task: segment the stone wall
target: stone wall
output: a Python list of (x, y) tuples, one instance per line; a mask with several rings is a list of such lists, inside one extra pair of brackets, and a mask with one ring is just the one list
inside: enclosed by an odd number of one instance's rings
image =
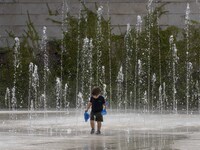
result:
[[(49, 7), (53, 12), (57, 10), (60, 14), (63, 0), (0, 0), (0, 34), (1, 38), (0, 43), (0, 47), (6, 44), (6, 40), (8, 39), (8, 32), (12, 31), (16, 36), (21, 36), (26, 28), (26, 23), (28, 19), (27, 13), (29, 13), (32, 21), (33, 21), (36, 28), (39, 33), (42, 33), (42, 27), (47, 25), (47, 32), (49, 38), (61, 38), (61, 30), (59, 25), (58, 25), (47, 19), (50, 17), (48, 11), (47, 2)], [(104, 9), (104, 17), (108, 19), (108, 7), (109, 9), (109, 14), (111, 18), (111, 24), (113, 28), (113, 32), (117, 34), (126, 30), (127, 22), (134, 26), (136, 23), (136, 19), (137, 15), (145, 16), (147, 13), (147, 9), (148, 0), (84, 0), (88, 8), (95, 11), (95, 2), (98, 6), (102, 5)], [(160, 19), (160, 25), (163, 27), (170, 25), (184, 27), (184, 22), (185, 14), (187, 3), (189, 3), (191, 11), (190, 17), (194, 20), (200, 20), (200, 5), (197, 0), (153, 0), (153, 6), (155, 7), (164, 3), (167, 3), (164, 9), (168, 12)], [(66, 0), (67, 4), (68, 4), (70, 13), (77, 16), (80, 8), (80, 4), (79, 0)], [(59, 20), (61, 17), (60, 15), (52, 17)]]

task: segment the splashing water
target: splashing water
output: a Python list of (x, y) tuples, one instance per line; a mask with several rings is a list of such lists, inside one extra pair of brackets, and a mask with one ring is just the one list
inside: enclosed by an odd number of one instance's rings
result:
[(173, 80), (172, 85), (173, 86), (172, 91), (173, 107), (173, 112), (176, 113), (177, 113), (177, 103), (176, 92), (177, 94), (176, 86), (177, 78), (176, 67), (178, 60), (177, 51), (176, 44), (174, 42), (174, 38), (172, 34), (169, 39), (170, 46), (170, 50), (172, 54), (172, 76)]
[(190, 36), (189, 38), (190, 33), (189, 33), (190, 17), (190, 6), (188, 2), (187, 4), (186, 12), (185, 21), (185, 25), (186, 41), (186, 49), (187, 47), (186, 56), (186, 107), (187, 113), (188, 115), (189, 107), (189, 92), (190, 88), (189, 85), (190, 79), (191, 69), (192, 65), (190, 61), (189, 63), (189, 49), (190, 51), (189, 42), (190, 42), (189, 40)]
[(142, 29), (142, 19), (140, 15), (138, 15), (137, 18), (136, 29), (137, 33), (141, 33)]
[(38, 69), (37, 65), (34, 65), (34, 71), (32, 75), (33, 80), (32, 85), (34, 93), (35, 107), (36, 110), (39, 106), (38, 105), (38, 98), (39, 84), (39, 80)]
[(97, 14), (99, 18), (102, 16), (103, 12), (103, 6), (100, 6), (97, 11)]
[(31, 105), (32, 99), (33, 99), (31, 94), (32, 90), (31, 87), (32, 89), (32, 79), (33, 69), (33, 65), (32, 61), (29, 65), (29, 90), (28, 103), (28, 111), (31, 107)]
[[(61, 25), (62, 35), (61, 39), (62, 37), (61, 44), (61, 55), (60, 64), (61, 62), (60, 67), (60, 74), (61, 86), (62, 88), (63, 82), (63, 55), (65, 51), (66, 53), (66, 49), (64, 45), (64, 39), (65, 41), (64, 37), (66, 32), (67, 34), (68, 30), (68, 16), (69, 8), (67, 3), (66, 0), (63, 0), (61, 12), (61, 19), (62, 21)], [(61, 89), (61, 94), (62, 96), (62, 92), (63, 92)], [(61, 96), (61, 100), (62, 102), (62, 98)]]
[(61, 110), (62, 106), (62, 98), (61, 91), (62, 89), (60, 77), (59, 79), (57, 76), (56, 81), (56, 110)]
[(186, 13), (185, 20), (185, 24), (189, 24), (190, 16), (190, 6), (188, 2), (187, 4)]
[(131, 45), (132, 41), (131, 30), (130, 24), (127, 24), (127, 33), (126, 31), (124, 42), (125, 40), (125, 49), (126, 47), (125, 55), (126, 53), (125, 62), (125, 66), (124, 70), (125, 68), (124, 78), (125, 82), (124, 91), (124, 99), (125, 109), (127, 109), (128, 102), (130, 103), (130, 99), (128, 100), (128, 76), (131, 76), (129, 75), (130, 69), (130, 65), (128, 64), (131, 64), (132, 50), (133, 52)]
[(142, 28), (142, 21), (141, 16), (138, 15), (137, 17), (136, 30), (137, 31), (136, 36), (136, 41), (135, 56), (135, 68), (134, 83), (134, 111), (136, 108), (136, 101), (138, 97), (137, 96), (137, 87), (138, 73), (139, 75), (138, 70), (138, 59), (139, 45), (138, 47), (139, 42), (139, 38)]
[(160, 84), (159, 89), (159, 107), (158, 107), (160, 110), (161, 115), (163, 111), (163, 106), (162, 93), (162, 86)]
[(187, 62), (187, 67), (186, 80), (187, 78), (186, 83), (186, 105), (187, 109), (186, 107), (187, 114), (189, 114), (189, 102), (190, 94), (189, 96), (190, 86), (190, 80), (193, 67), (192, 63), (191, 62)]
[(152, 11), (152, 6), (153, 0), (149, 0), (148, 3), (147, 8), (149, 13), (153, 12)]
[(102, 22), (103, 6), (100, 6), (97, 11), (97, 19), (98, 17), (97, 24), (97, 34), (96, 38), (97, 42), (96, 53), (97, 56), (96, 65), (97, 63), (96, 68), (96, 85), (99, 85), (101, 80), (102, 80), (102, 76), (100, 72), (101, 72), (102, 62), (101, 63), (102, 52), (101, 48), (102, 40), (102, 28), (101, 24)]
[(92, 39), (90, 40), (86, 37), (84, 40), (84, 42), (81, 55), (81, 68), (80, 72), (81, 78), (81, 89), (80, 87), (81, 91), (79, 92), (83, 93), (83, 95), (84, 99), (88, 99), (88, 98), (90, 95), (91, 91), (90, 91), (92, 84), (92, 47), (93, 49)]
[(44, 92), (43, 90), (44, 94), (43, 92), (44, 104), (44, 110), (48, 109), (46, 108), (47, 98), (46, 91), (47, 93), (46, 89), (48, 81), (48, 72), (49, 74), (48, 61), (49, 61), (47, 49), (47, 36), (46, 31), (47, 29), (44, 25), (43, 29), (42, 40), (42, 44), (41, 48), (43, 53), (44, 59), (44, 66), (43, 73), (44, 71), (43, 80), (43, 88)]
[(106, 100), (107, 96), (107, 90), (106, 92), (107, 85), (105, 84), (103, 84), (103, 95)]
[(14, 78), (12, 91), (12, 95), (11, 104), (13, 112), (15, 109), (16, 111), (17, 105), (16, 91), (16, 87), (17, 77), (16, 79), (17, 75), (17, 69), (19, 68), (20, 64), (20, 60), (19, 55), (20, 57), (20, 50), (19, 52), (20, 48), (20, 42), (18, 37), (15, 38), (14, 54)]
[(124, 79), (124, 75), (122, 71), (123, 69), (121, 65), (119, 72), (118, 71), (117, 82), (117, 99), (118, 97), (117, 106), (118, 111), (121, 107), (122, 102), (123, 103), (122, 101), (123, 97), (122, 99), (123, 91), (123, 86), (122, 86)]
[[(156, 78), (156, 74), (154, 73), (152, 77), (152, 89), (151, 94), (152, 96), (150, 104), (151, 110), (155, 109), (154, 108), (154, 104), (153, 101), (154, 103), (154, 98), (155, 94), (154, 96), (156, 90), (155, 89), (155, 83), (157, 79)], [(161, 103), (161, 99), (158, 99), (159, 103), (158, 101), (159, 105)], [(149, 105), (149, 104), (148, 103), (148, 105)], [(149, 106), (148, 107), (149, 109)]]
[(8, 88), (6, 88), (5, 101), (5, 105), (10, 111), (11, 105), (11, 96), (10, 89)]
[(137, 97), (138, 102), (137, 103), (135, 98), (134, 102), (135, 100), (134, 108), (135, 106), (135, 111), (137, 107), (139, 110), (141, 107), (141, 95), (140, 97), (141, 93), (142, 77), (142, 62), (139, 58), (138, 63), (138, 99)]
[(80, 92), (78, 94), (78, 100), (77, 98), (78, 102), (76, 108), (77, 109), (81, 108), (82, 110), (84, 106), (83, 94)]
[(67, 112), (68, 114), (69, 112), (69, 105), (70, 103), (67, 99), (68, 93), (67, 95), (68, 91), (68, 85), (66, 82), (63, 95), (64, 99), (64, 107)]
[(82, 93), (85, 93), (85, 91), (84, 91), (87, 80), (86, 82), (85, 78), (87, 78), (86, 75), (88, 68), (86, 65), (89, 64), (85, 61), (87, 61), (87, 56), (89, 48), (89, 39), (86, 37), (84, 40), (84, 42), (81, 55), (81, 63), (82, 61), (81, 66), (82, 70), (81, 75), (81, 88), (80, 88)]

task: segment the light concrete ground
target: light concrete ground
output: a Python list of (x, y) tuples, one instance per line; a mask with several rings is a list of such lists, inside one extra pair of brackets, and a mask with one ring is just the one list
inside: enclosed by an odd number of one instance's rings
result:
[(83, 116), (83, 112), (79, 111), (70, 110), (69, 113), (50, 111), (45, 113), (37, 111), (32, 113), (24, 111), (9, 112), (3, 111), (0, 112), (0, 149), (5, 150), (106, 150), (110, 149), (115, 150), (128, 150), (141, 149), (154, 150), (158, 149), (173, 150), (177, 149), (184, 150), (197, 150), (200, 146), (200, 120), (199, 115), (171, 114), (160, 115), (156, 114), (149, 114), (129, 112), (114, 111), (108, 110), (108, 114), (104, 116), (104, 122), (102, 128), (102, 135), (90, 135), (90, 129), (89, 122), (84, 122)]

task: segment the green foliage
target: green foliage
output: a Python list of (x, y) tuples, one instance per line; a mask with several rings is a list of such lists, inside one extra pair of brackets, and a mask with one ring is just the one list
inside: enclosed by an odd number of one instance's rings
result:
[[(177, 79), (176, 83), (178, 104), (179, 109), (185, 108), (186, 78), (186, 45), (188, 39), (189, 43), (189, 60), (193, 65), (192, 74), (190, 80), (190, 95), (191, 101), (190, 108), (196, 109), (197, 101), (194, 95), (198, 92), (195, 86), (200, 79), (198, 74), (200, 65), (200, 43), (199, 45), (200, 34), (199, 23), (195, 21), (190, 21), (189, 32), (189, 38), (186, 40), (185, 30), (179, 28), (174, 26), (170, 26), (166, 28), (159, 28), (158, 19), (167, 12), (164, 9), (165, 4), (156, 8), (153, 12), (144, 17), (143, 31), (137, 35), (136, 29), (132, 27), (131, 34), (132, 39), (129, 39), (128, 44), (132, 50), (129, 55), (130, 61), (127, 77), (128, 77), (128, 93), (133, 92), (135, 82), (137, 87), (136, 96), (139, 100), (138, 105), (142, 107), (145, 103), (144, 98), (144, 94), (147, 89), (148, 79), (151, 78), (150, 85), (151, 91), (149, 104), (155, 108), (158, 107), (159, 94), (158, 90), (161, 85), (166, 84), (166, 92), (168, 100), (165, 101), (165, 109), (172, 109), (172, 53), (170, 49), (169, 38), (173, 34), (175, 41), (178, 51), (178, 62), (176, 67)], [(78, 78), (78, 87), (81, 87), (83, 72), (82, 60), (83, 48), (83, 42), (86, 37), (93, 40), (93, 45), (92, 58), (93, 56), (92, 73), (93, 81), (92, 86), (98, 84), (102, 87), (103, 81), (99, 82), (96, 78), (98, 71), (96, 66), (98, 49), (102, 52), (100, 65), (105, 67), (105, 84), (112, 87), (112, 91), (107, 88), (108, 95), (112, 98), (113, 102), (117, 103), (117, 76), (121, 65), (125, 69), (126, 47), (124, 40), (125, 33), (119, 35), (111, 34), (110, 19), (108, 20), (101, 18), (101, 35), (98, 35), (97, 25), (98, 17), (96, 13), (90, 10), (83, 4), (83, 9), (81, 10), (79, 18), (72, 16), (67, 12), (65, 20), (56, 20), (50, 17), (62, 15), (56, 10), (52, 10), (47, 3), (49, 15), (47, 19), (60, 26), (65, 25), (66, 31), (63, 27), (63, 39), (57, 39), (49, 40), (47, 47), (49, 54), (50, 65), (49, 65), (50, 73), (48, 77), (48, 95), (49, 99), (48, 104), (49, 107), (55, 108), (55, 83), (56, 77), (62, 77), (62, 82), (68, 84), (69, 88), (68, 93), (68, 97), (71, 107), (75, 107), (77, 80)], [(43, 55), (40, 49), (40, 42), (41, 38), (35, 28), (34, 24), (31, 20), (29, 13), (27, 12), (28, 19), (27, 22), (27, 28), (24, 32), (21, 38), (20, 50), (21, 56), (21, 70), (17, 72), (17, 91), (18, 106), (23, 108), (27, 107), (29, 76), (28, 68), (30, 61), (39, 66), (39, 78), (43, 81)], [(12, 88), (13, 84), (13, 47), (5, 48), (5, 62), (0, 66), (1, 74), (0, 82), (2, 86), (0, 90), (1, 105), (4, 106), (4, 99), (6, 87)], [(138, 65), (138, 60), (142, 61), (142, 72), (139, 78), (136, 72)], [(111, 75), (112, 82), (110, 84), (109, 64), (111, 58), (112, 74)], [(10, 37), (14, 39), (15, 35), (11, 32), (7, 31)], [(155, 73), (157, 80), (153, 84), (152, 77)], [(43, 86), (41, 81), (40, 86), (40, 95), (42, 94)], [(131, 99), (128, 103), (132, 108), (133, 102)], [(61, 73), (61, 57), (62, 61), (63, 69)], [(87, 100), (88, 95), (84, 95), (84, 100)], [(109, 50), (111, 50), (111, 57), (109, 59)], [(150, 65), (150, 75), (147, 73)], [(101, 42), (98, 36), (101, 36)], [(87, 93), (90, 89), (85, 90)], [(125, 84), (123, 82), (123, 89)], [(134, 80), (136, 75), (136, 81)], [(89, 80), (87, 78), (83, 80)], [(77, 70), (79, 74), (77, 75)], [(130, 98), (129, 94), (128, 99)]]

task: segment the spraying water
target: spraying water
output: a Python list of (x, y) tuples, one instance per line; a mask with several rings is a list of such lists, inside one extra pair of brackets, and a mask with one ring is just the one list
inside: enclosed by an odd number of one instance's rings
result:
[(81, 74), (81, 88), (80, 88), (82, 93), (85, 93), (85, 86), (86, 82), (87, 82), (85, 78), (86, 78), (87, 75), (84, 73), (88, 73), (87, 72), (88, 67), (85, 65), (89, 64), (85, 61), (87, 61), (87, 57), (89, 49), (89, 39), (86, 37), (84, 40), (84, 42), (81, 55), (81, 63), (82, 61), (81, 66), (82, 71)]
[(77, 28), (78, 32), (78, 36), (77, 39), (78, 39), (77, 54), (77, 59), (76, 74), (76, 107), (78, 104), (78, 99), (79, 85), (79, 73), (80, 75), (79, 71), (80, 59), (80, 40), (81, 42), (80, 33), (80, 28), (82, 13), (81, 15), (82, 9), (82, 5), (80, 2), (80, 6), (78, 20), (78, 30)]
[[(12, 89), (12, 96), (11, 103), (12, 111), (15, 111), (16, 109), (17, 102), (16, 95), (15, 96), (16, 90), (15, 92), (16, 88), (14, 86)], [(16, 118), (17, 116), (16, 115), (12, 114), (11, 118), (14, 119), (18, 119)]]
[(144, 91), (142, 100), (144, 101), (142, 101), (143, 105), (143, 111), (144, 113), (148, 111), (148, 104), (147, 95), (147, 91)]
[(137, 103), (136, 99), (134, 100), (135, 104), (134, 103), (135, 110), (137, 107), (136, 106), (138, 103), (138, 109), (142, 108), (141, 107), (141, 92), (142, 78), (142, 62), (139, 58), (138, 63), (138, 99), (137, 97), (138, 102)]
[(189, 33), (190, 17), (190, 6), (188, 2), (187, 5), (186, 12), (185, 21), (185, 25), (186, 41), (186, 107), (187, 113), (188, 115), (189, 103), (189, 85), (190, 71), (191, 63), (189, 61)]
[[(131, 90), (129, 94), (130, 100), (130, 106), (133, 106), (134, 101), (133, 100), (133, 92)], [(134, 107), (129, 107), (132, 109)]]
[[(111, 27), (110, 22), (111, 21), (108, 21), (108, 45), (109, 59), (109, 93), (110, 91), (109, 98), (110, 108), (112, 108), (112, 64), (111, 49), (111, 30), (110, 25)], [(110, 19), (110, 15), (109, 4), (108, 5), (109, 1), (107, 4), (108, 11), (107, 12), (108, 20)]]
[(20, 62), (20, 58), (19, 60), (20, 54), (20, 50), (19, 52), (20, 48), (20, 42), (18, 37), (15, 38), (14, 54), (14, 78), (12, 91), (11, 106), (13, 111), (16, 110), (17, 106), (16, 90), (16, 86), (17, 78), (16, 79), (17, 75), (17, 69), (19, 68)]
[(47, 29), (44, 25), (43, 29), (42, 40), (42, 48), (41, 48), (43, 53), (44, 59), (44, 73), (43, 80), (44, 84), (43, 82), (44, 86), (43, 84), (44, 88), (44, 96), (43, 94), (44, 98), (44, 108), (46, 111), (46, 105), (47, 101), (46, 92), (47, 92), (46, 90), (48, 79), (48, 75), (49, 69), (48, 65), (49, 59), (47, 49), (46, 45), (47, 47), (47, 38), (46, 31)]
[[(156, 89), (155, 88), (156, 78), (156, 74), (154, 73), (152, 77), (152, 82), (151, 80), (152, 84), (152, 89), (151, 94), (152, 96), (150, 104), (151, 110), (155, 109), (154, 108), (154, 103), (153, 103), (155, 98), (155, 94), (154, 96)], [(160, 98), (159, 101), (160, 103)]]
[(150, 13), (154, 10), (152, 10), (152, 6), (153, 0), (149, 0), (148, 3), (147, 8), (149, 13)]
[(106, 92), (107, 85), (105, 84), (103, 84), (103, 95), (106, 100), (107, 96), (107, 90)]
[(148, 3), (147, 10), (148, 8), (148, 16), (147, 14), (148, 20), (147, 34), (148, 44), (148, 50), (147, 48), (148, 54), (148, 60), (147, 65), (148, 63), (147, 79), (147, 98), (148, 108), (147, 108), (149, 111), (150, 94), (150, 90), (151, 78), (151, 64), (150, 66), (151, 62), (151, 38), (152, 38), (151, 35), (151, 29), (153, 24), (152, 21), (152, 16), (153, 8), (152, 6), (153, 0), (149, 0)]
[(31, 62), (29, 65), (29, 88), (28, 92), (29, 90), (28, 99), (28, 109), (29, 113), (30, 127), (32, 127), (32, 121), (33, 115), (34, 109), (35, 111), (38, 107), (38, 95), (39, 81), (39, 77), (37, 71), (37, 66), (35, 65)]
[(160, 111), (160, 114), (162, 114), (163, 110), (163, 105), (162, 92), (162, 86), (160, 84), (159, 89), (159, 106), (158, 107)]
[(76, 108), (77, 109), (81, 108), (82, 110), (84, 108), (84, 104), (83, 95), (80, 91), (78, 94), (78, 100), (77, 98), (78, 102)]
[(47, 93), (46, 89), (47, 90), (46, 86), (47, 88), (48, 78), (49, 69), (48, 66), (48, 61), (49, 61), (47, 49), (47, 36), (46, 31), (47, 29), (44, 25), (43, 29), (42, 40), (42, 44), (41, 49), (43, 53), (44, 60), (43, 64), (44, 62), (43, 75), (43, 90), (44, 94), (43, 92), (44, 104), (44, 110), (48, 109), (47, 108), (47, 98), (46, 91)]
[(60, 78), (57, 77), (56, 80), (56, 110), (61, 110), (62, 106), (62, 95), (61, 90), (62, 92), (62, 86)]
[(92, 54), (94, 45), (93, 47), (93, 41), (91, 38), (89, 44), (88, 58), (89, 70), (88, 68), (89, 76), (89, 85), (88, 83), (89, 87), (89, 95), (90, 95), (92, 87), (93, 77), (92, 76), (93, 72), (92, 69), (93, 71), (92, 63), (93, 59)]
[(200, 114), (200, 93), (199, 82), (197, 80), (195, 86), (197, 90), (196, 95), (198, 102), (198, 111)]
[(186, 110), (188, 115), (189, 111), (189, 103), (190, 93), (189, 95), (190, 87), (190, 81), (192, 70), (193, 67), (191, 62), (187, 62), (187, 66), (186, 81)]
[(132, 53), (132, 46), (131, 48), (132, 42), (131, 29), (130, 24), (127, 24), (127, 30), (125, 36), (125, 40), (124, 38), (125, 42), (126, 53), (125, 60), (125, 71), (124, 78), (125, 76), (124, 80), (125, 78), (124, 94), (124, 99), (125, 109), (127, 108), (128, 100), (128, 75), (129, 77), (128, 72), (130, 72), (131, 55)]
[(142, 28), (142, 21), (141, 16), (138, 15), (137, 17), (136, 32), (136, 39), (135, 43), (136, 41), (135, 56), (135, 69), (134, 84), (134, 110), (136, 109), (136, 105), (137, 93), (137, 86), (138, 70), (138, 57), (139, 45), (138, 47), (139, 38)]
[[(17, 87), (16, 89), (17, 75), (18, 69), (20, 65), (20, 50), (19, 52), (20, 48), (20, 42), (18, 37), (15, 38), (14, 53), (14, 62), (13, 60), (14, 66), (14, 75), (13, 73), (14, 78), (13, 83), (13, 87), (11, 91), (12, 98), (11, 99), (11, 107), (13, 112), (17, 109), (17, 100), (16, 95)], [(10, 117), (12, 118), (10, 119), (15, 119), (15, 120), (17, 119), (17, 115), (16, 115), (13, 113), (12, 113)]]
[(67, 99), (68, 93), (67, 95), (68, 91), (68, 86), (66, 82), (63, 95), (64, 99), (64, 107), (68, 114), (69, 112), (69, 105), (70, 103)]
[(106, 78), (105, 73), (105, 66), (102, 66), (102, 76), (101, 83), (104, 84), (106, 83), (106, 79), (104, 78)]
[[(63, 0), (61, 12), (61, 15), (62, 19), (61, 17), (62, 22), (61, 27), (62, 33), (61, 48), (61, 55), (60, 64), (61, 62), (60, 67), (60, 78), (61, 86), (62, 88), (63, 82), (63, 55), (65, 51), (66, 53), (66, 49), (64, 45), (65, 42), (64, 41), (65, 33), (69, 32), (68, 31), (67, 25), (68, 21), (67, 23), (68, 16), (68, 12), (69, 10), (68, 5), (66, 1), (67, 0)], [(61, 88), (61, 95), (62, 95), (62, 91), (63, 92)], [(62, 102), (62, 98), (61, 96), (61, 100)]]
[(118, 71), (117, 82), (117, 101), (118, 99), (117, 104), (117, 109), (119, 110), (121, 107), (122, 103), (123, 89), (124, 75), (122, 71), (122, 70), (123, 69), (121, 65), (119, 72)]
[(61, 17), (62, 21), (61, 28), (62, 32), (61, 51), (61, 82), (62, 84), (63, 76), (63, 53), (67, 51), (66, 50), (64, 44), (64, 34), (68, 31), (67, 26), (67, 19), (68, 9), (69, 9), (67, 4), (65, 0), (63, 0), (62, 8), (61, 12), (62, 16), (61, 14), (62, 19)]
[(88, 99), (88, 97), (90, 97), (92, 82), (92, 47), (93, 49), (92, 38), (90, 41), (87, 37), (84, 39), (83, 50), (82, 48), (81, 59), (81, 69), (82, 69), (80, 73), (81, 75), (81, 93), (83, 93), (83, 95), (84, 99)]
[(6, 88), (5, 101), (5, 105), (10, 111), (11, 105), (11, 94), (9, 88)]
[(35, 102), (34, 106), (35, 104), (35, 108), (36, 110), (39, 106), (38, 105), (39, 101), (38, 103), (38, 97), (39, 91), (38, 93), (39, 89), (39, 80), (38, 69), (37, 65), (34, 65), (34, 71), (32, 75), (33, 80), (32, 85), (33, 89), (34, 93), (33, 91), (34, 95), (34, 100)]
[(176, 113), (177, 113), (177, 105), (176, 92), (177, 94), (176, 86), (177, 78), (176, 67), (178, 59), (177, 52), (176, 44), (174, 43), (174, 39), (172, 34), (169, 39), (170, 46), (170, 50), (172, 54), (172, 78), (173, 78), (172, 82), (173, 80), (172, 85), (172, 91), (173, 107), (173, 112)]
[(98, 85), (102, 82), (100, 82), (102, 78), (101, 77), (101, 67), (102, 65), (101, 60), (102, 52), (101, 48), (102, 40), (102, 28), (101, 24), (102, 22), (103, 6), (100, 6), (97, 11), (97, 35), (96, 39), (97, 41), (97, 48), (96, 46), (97, 54), (97, 63), (96, 68), (97, 66), (96, 71), (96, 85)]
[(33, 68), (33, 64), (32, 61), (29, 65), (29, 90), (28, 103), (28, 110), (29, 110), (31, 106), (32, 96), (31, 94), (32, 90), (31, 91), (32, 84), (32, 80)]
[(163, 84), (163, 99), (162, 97), (163, 104), (163, 108), (166, 108), (167, 102), (168, 102), (166, 92), (166, 86), (164, 81)]
[(162, 83), (162, 72), (161, 68), (162, 70), (161, 63), (161, 48), (160, 33), (160, 27), (159, 14), (157, 10), (157, 31), (158, 37), (157, 35), (158, 41), (158, 45), (159, 59), (159, 80), (160, 86)]

